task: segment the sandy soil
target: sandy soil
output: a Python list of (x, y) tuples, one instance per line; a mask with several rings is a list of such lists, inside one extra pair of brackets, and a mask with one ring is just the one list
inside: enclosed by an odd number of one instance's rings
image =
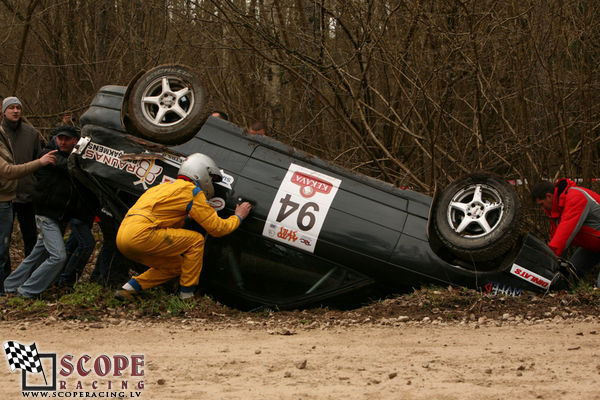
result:
[[(57, 354), (58, 358), (70, 353), (76, 359), (85, 353), (94, 358), (102, 354), (144, 355), (143, 399), (394, 399), (600, 399), (600, 327), (595, 317), (582, 321), (567, 320), (509, 324), (472, 322), (431, 324), (360, 325), (347, 327), (307, 328), (266, 327), (249, 320), (227, 323), (196, 319), (159, 322), (128, 321), (88, 322), (44, 320), (26, 322), (0, 321), (1, 341), (16, 340), (24, 344), (35, 342), (40, 352)], [(5, 360), (0, 377), (1, 399), (22, 399), (20, 370), (10, 373)], [(98, 394), (110, 379), (119, 384), (120, 380), (90, 376), (81, 380), (84, 391), (95, 380), (99, 382)], [(62, 378), (71, 389), (76, 386), (78, 378)], [(141, 379), (125, 375), (131, 386)]]

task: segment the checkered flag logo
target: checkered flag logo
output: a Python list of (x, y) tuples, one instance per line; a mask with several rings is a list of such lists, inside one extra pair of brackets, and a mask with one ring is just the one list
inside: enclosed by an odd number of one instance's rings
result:
[(35, 343), (33, 343), (29, 346), (21, 344), (15, 341), (8, 341), (4, 343), (4, 348), (11, 372), (12, 372), (16, 369), (20, 369), (32, 373), (43, 373), (43, 369)]

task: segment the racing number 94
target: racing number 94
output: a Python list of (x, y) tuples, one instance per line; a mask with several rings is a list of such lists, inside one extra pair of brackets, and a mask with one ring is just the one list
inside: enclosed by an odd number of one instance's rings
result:
[[(313, 202), (306, 202), (300, 209), (298, 213), (297, 222), (298, 228), (304, 231), (308, 231), (315, 225), (316, 217), (314, 213), (319, 211), (319, 207), (317, 203)], [(291, 200), (291, 195), (287, 194), (286, 196), (280, 199), (281, 207), (277, 216), (276, 221), (281, 222), (297, 210), (300, 206), (300, 204)]]

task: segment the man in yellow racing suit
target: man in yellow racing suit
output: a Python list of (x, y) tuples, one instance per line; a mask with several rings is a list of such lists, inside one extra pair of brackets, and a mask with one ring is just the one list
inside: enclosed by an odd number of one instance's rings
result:
[(121, 253), (133, 261), (149, 266), (147, 271), (133, 278), (115, 293), (115, 297), (122, 299), (132, 299), (139, 291), (156, 286), (180, 275), (180, 297), (184, 299), (192, 297), (197, 286), (203, 263), (203, 255), (205, 240), (201, 233), (183, 228), (185, 218), (189, 216), (204, 228), (207, 234), (216, 237), (227, 235), (237, 229), (252, 207), (247, 201), (236, 207), (235, 214), (226, 219), (220, 218), (215, 210), (207, 202), (215, 194), (212, 182), (221, 180), (221, 173), (213, 160), (202, 154), (196, 153), (189, 156), (182, 164), (176, 181), (161, 184), (146, 191), (129, 210), (119, 228), (116, 240), (117, 246)]

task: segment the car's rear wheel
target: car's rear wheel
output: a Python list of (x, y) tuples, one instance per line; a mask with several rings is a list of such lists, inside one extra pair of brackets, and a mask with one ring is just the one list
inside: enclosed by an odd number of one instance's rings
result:
[(436, 201), (433, 213), (435, 234), (448, 251), (468, 263), (492, 260), (502, 256), (512, 249), (520, 236), (521, 219), (518, 197), (512, 186), (500, 177), (486, 173), (477, 173), (465, 177), (454, 182), (444, 189)]
[(195, 135), (205, 119), (204, 110), (206, 100), (204, 90), (200, 82), (192, 70), (186, 66), (176, 65), (164, 65), (151, 69), (134, 82), (127, 99), (127, 117), (130, 122), (129, 126), (140, 136), (146, 139), (163, 144), (179, 144), (185, 142)]

